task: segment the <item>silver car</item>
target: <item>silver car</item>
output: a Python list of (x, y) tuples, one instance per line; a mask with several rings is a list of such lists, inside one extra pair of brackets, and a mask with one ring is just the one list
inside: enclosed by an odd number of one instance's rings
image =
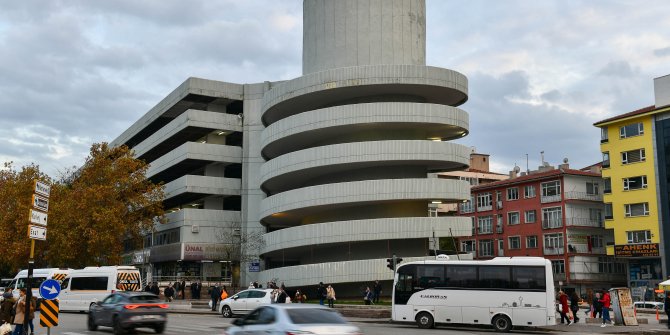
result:
[(223, 333), (228, 335), (255, 334), (274, 335), (297, 334), (362, 335), (361, 329), (351, 324), (333, 309), (318, 305), (304, 304), (273, 304), (260, 307), (254, 310), (245, 317), (233, 320), (233, 325)]

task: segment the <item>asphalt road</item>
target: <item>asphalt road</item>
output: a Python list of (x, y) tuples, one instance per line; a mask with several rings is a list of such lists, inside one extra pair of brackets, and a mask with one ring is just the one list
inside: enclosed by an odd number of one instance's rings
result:
[[(499, 334), (488, 328), (450, 327), (442, 327), (428, 330), (420, 329), (411, 324), (370, 323), (364, 322), (352, 322), (362, 329), (363, 333), (367, 335), (402, 335), (409, 334), (432, 335), (468, 335), (481, 334), (494, 335)], [(233, 319), (225, 319), (217, 315), (182, 314), (170, 313), (168, 317), (168, 324), (164, 334), (168, 335), (185, 334), (223, 334), (224, 329), (228, 327)], [(60, 313), (59, 318), (59, 326), (52, 328), (50, 334), (59, 335), (112, 335), (112, 328), (101, 327), (96, 331), (88, 331), (86, 327), (86, 313)], [(601, 328), (597, 326), (588, 328), (559, 326), (555, 331), (541, 331), (530, 329), (515, 331), (509, 334), (538, 334), (543, 335), (555, 333), (560, 333), (561, 335), (595, 333), (612, 334), (614, 329), (622, 331), (622, 328)], [(36, 316), (35, 335), (47, 334), (47, 330), (39, 325), (38, 317)], [(660, 329), (650, 329), (643, 334), (664, 334), (668, 334), (665, 326)], [(136, 334), (154, 334), (152, 329), (138, 329)], [(634, 332), (621, 332), (620, 334), (636, 334)]]

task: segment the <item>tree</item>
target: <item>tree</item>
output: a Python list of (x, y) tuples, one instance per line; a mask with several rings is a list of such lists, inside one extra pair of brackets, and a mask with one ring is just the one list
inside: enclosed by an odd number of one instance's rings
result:
[[(229, 273), (233, 273), (233, 267), (238, 267), (242, 264), (257, 260), (261, 251), (265, 246), (265, 241), (263, 238), (264, 232), (259, 229), (242, 231), (240, 222), (234, 222), (231, 226), (218, 229), (216, 234), (219, 241), (223, 244), (225, 257), (229, 262)], [(232, 282), (233, 287), (239, 285), (239, 274), (233, 275)]]
[(141, 245), (142, 232), (153, 230), (154, 218), (164, 216), (162, 201), (164, 197), (163, 186), (154, 184), (144, 176), (149, 165), (133, 156), (132, 151), (125, 146), (111, 147), (106, 143), (92, 144), (89, 155), (81, 168), (62, 177), (60, 182), (52, 185), (51, 197), (53, 201), (49, 211), (49, 229), (48, 234), (49, 248), (47, 258), (51, 266), (80, 267), (94, 265), (118, 265), (121, 261), (121, 256), (124, 251), (124, 243), (131, 242), (131, 248)]
[[(39, 167), (33, 164), (23, 167), (19, 170), (15, 170), (11, 162), (6, 162), (0, 172), (0, 232), (0, 245), (2, 245), (2, 252), (0, 252), (0, 268), (10, 274), (15, 273), (21, 268), (27, 268), (30, 245), (28, 235), (29, 213), (35, 180), (51, 183), (51, 178), (39, 171)], [(35, 253), (36, 266), (44, 265), (44, 253), (45, 243), (37, 241)]]

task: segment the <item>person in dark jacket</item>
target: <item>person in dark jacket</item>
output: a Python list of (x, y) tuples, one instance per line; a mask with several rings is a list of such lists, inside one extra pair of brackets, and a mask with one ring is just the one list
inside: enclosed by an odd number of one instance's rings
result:
[(602, 316), (602, 303), (600, 302), (601, 296), (600, 292), (596, 292), (593, 299), (592, 304), (592, 317), (595, 318), (601, 318)]
[(185, 280), (182, 279), (180, 286), (181, 296), (183, 301), (185, 298), (185, 292), (186, 284)]
[(220, 298), (221, 292), (218, 287), (214, 285), (210, 287), (210, 292), (209, 290), (211, 300), (212, 302), (212, 311), (216, 311), (217, 309), (218, 302)]
[(150, 290), (151, 290), (151, 293), (155, 294), (157, 296), (161, 295), (160, 294), (160, 289), (157, 283), (158, 282), (153, 282), (153, 283)]
[(174, 297), (175, 291), (171, 284), (167, 286), (169, 287), (165, 288), (164, 293), (166, 302), (172, 302)]
[(579, 303), (580, 299), (576, 291), (573, 291), (571, 295), (570, 296), (570, 309), (572, 312), (574, 317), (574, 321), (572, 322), (576, 323), (579, 322), (580, 318), (578, 316), (579, 307)]
[(7, 288), (3, 295), (3, 300), (0, 304), (0, 322), (3, 322), (11, 324), (13, 319), (12, 312), (13, 306), (16, 301), (13, 297), (11, 288)]
[[(670, 318), (670, 291), (666, 291), (665, 293), (664, 304), (664, 308), (666, 315), (668, 315), (669, 320)], [(670, 329), (670, 321), (666, 323), (669, 329)]]
[(327, 297), (327, 292), (325, 287), (324, 286), (323, 282), (320, 282), (318, 287), (317, 290), (317, 296), (319, 299), (319, 303), (320, 305), (324, 305), (324, 303)]

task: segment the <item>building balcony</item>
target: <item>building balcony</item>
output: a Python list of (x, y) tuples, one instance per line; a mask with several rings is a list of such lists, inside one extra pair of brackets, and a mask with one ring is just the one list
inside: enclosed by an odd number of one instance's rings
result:
[[(604, 226), (604, 221), (600, 219), (582, 218), (567, 218), (565, 219), (566, 223), (566, 226), (587, 227), (603, 228)], [(543, 223), (543, 228), (544, 226), (544, 221)]]
[(543, 254), (546, 255), (563, 255), (565, 252), (565, 247), (544, 247), (543, 250)]
[(561, 200), (561, 195), (559, 194), (560, 195), (545, 196), (541, 196), (541, 203), (547, 203), (556, 202), (560, 202)]
[(492, 205), (488, 205), (490, 206), (479, 206), (477, 209), (478, 212), (489, 211), (491, 211), (493, 209)]
[(604, 247), (592, 247), (589, 249), (588, 245), (584, 245), (580, 244), (581, 245), (569, 245), (568, 248), (569, 253), (574, 254), (591, 254), (595, 255), (598, 254), (602, 254), (602, 255), (606, 254), (606, 251)]
[(542, 220), (542, 228), (545, 229), (551, 229), (562, 228), (563, 226), (562, 220)]
[(601, 194), (590, 194), (586, 192), (565, 192), (563, 197), (567, 200), (582, 200), (589, 201), (602, 202), (603, 200), (603, 195)]

